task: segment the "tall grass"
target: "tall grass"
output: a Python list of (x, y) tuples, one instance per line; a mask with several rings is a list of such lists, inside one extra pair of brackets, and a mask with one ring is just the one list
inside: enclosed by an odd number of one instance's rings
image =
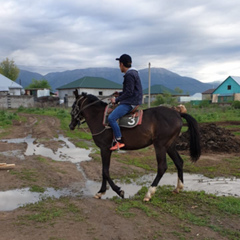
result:
[(7, 110), (0, 110), (0, 128), (3, 128), (12, 124), (12, 120), (16, 119), (20, 119), (19, 118), (18, 114)]
[[(60, 121), (62, 130), (66, 131), (67, 135), (72, 138), (76, 136), (78, 138), (82, 137), (84, 139), (91, 139), (91, 135), (87, 133), (83, 133), (82, 131), (74, 131), (74, 135), (71, 131), (70, 133), (68, 126), (71, 120), (70, 109), (53, 107), (45, 108), (28, 108), (20, 107), (15, 112), (8, 110), (0, 110), (0, 126), (3, 127), (11, 124), (13, 119), (18, 119), (18, 113), (23, 112), (31, 114), (45, 115), (57, 117)], [(194, 117), (199, 123), (210, 122), (234, 121), (240, 121), (240, 109), (234, 108), (230, 106), (222, 106), (211, 104), (205, 107), (201, 106), (191, 106), (188, 102), (186, 105), (188, 113)], [(148, 106), (142, 105), (142, 110)], [(87, 128), (86, 124), (82, 127)]]
[(222, 106), (210, 104), (209, 106), (205, 107), (199, 106), (195, 107), (190, 105), (191, 104), (186, 104), (187, 110), (188, 113), (194, 117), (197, 121), (201, 123), (208, 122), (214, 122), (233, 121), (240, 121), (240, 109), (236, 109), (230, 106)]
[[(201, 105), (197, 106), (193, 106), (189, 103), (183, 104), (185, 105), (187, 109), (187, 113), (193, 116), (199, 123), (210, 122), (234, 121), (240, 121), (240, 108), (228, 105), (229, 106), (221, 106), (217, 104), (204, 104), (204, 100)], [(149, 107), (145, 104), (140, 107), (143, 109)], [(154, 107), (159, 105), (153, 104), (150, 106)]]

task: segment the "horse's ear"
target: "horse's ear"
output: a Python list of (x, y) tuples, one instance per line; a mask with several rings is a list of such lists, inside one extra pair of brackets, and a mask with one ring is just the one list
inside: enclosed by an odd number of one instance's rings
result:
[(73, 90), (73, 93), (77, 99), (78, 95), (79, 97), (78, 91), (76, 88), (74, 92)]

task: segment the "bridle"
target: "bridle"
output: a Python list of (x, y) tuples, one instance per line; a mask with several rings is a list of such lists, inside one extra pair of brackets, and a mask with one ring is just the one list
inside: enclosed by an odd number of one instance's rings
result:
[[(74, 107), (71, 112), (71, 116), (72, 115), (74, 120), (76, 120), (79, 124), (79, 125), (85, 122), (85, 120), (81, 113), (84, 109), (82, 107), (83, 103), (88, 99), (86, 97), (82, 102), (80, 108), (79, 106), (79, 102), (86, 96), (81, 96), (76, 102)], [(81, 122), (81, 120), (84, 120), (84, 122)]]
[[(82, 96), (78, 99), (77, 99), (74, 107), (71, 112), (71, 114), (73, 117), (73, 119), (77, 121), (79, 126), (84, 123), (86, 122), (84, 117), (81, 113), (87, 108), (102, 100), (106, 99), (112, 96), (113, 94), (110, 95), (101, 99), (97, 99), (97, 100), (90, 103), (84, 106), (83, 105), (87, 98), (86, 96)], [(105, 131), (109, 127), (104, 127), (104, 129), (98, 133), (92, 134), (92, 136), (95, 136), (100, 134)], [(79, 103), (83, 98), (84, 100), (82, 102), (80, 107), (79, 108)]]

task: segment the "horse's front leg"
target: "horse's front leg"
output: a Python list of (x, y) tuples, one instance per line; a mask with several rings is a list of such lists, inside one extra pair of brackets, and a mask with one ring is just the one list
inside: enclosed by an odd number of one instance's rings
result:
[(104, 195), (107, 189), (107, 188), (106, 184), (108, 180), (108, 182), (111, 187), (120, 197), (124, 198), (124, 192), (121, 188), (114, 184), (114, 183), (110, 177), (109, 171), (110, 165), (110, 160), (112, 151), (108, 150), (103, 150), (101, 149), (102, 167), (102, 185), (99, 191), (94, 197), (100, 199), (102, 195)]

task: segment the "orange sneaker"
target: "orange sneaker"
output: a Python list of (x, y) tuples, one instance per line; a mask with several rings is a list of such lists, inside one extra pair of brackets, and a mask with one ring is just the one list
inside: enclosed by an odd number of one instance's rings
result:
[(115, 146), (113, 146), (109, 149), (113, 151), (115, 150), (119, 150), (119, 149), (124, 147), (126, 145), (123, 143), (117, 142), (113, 145)]

